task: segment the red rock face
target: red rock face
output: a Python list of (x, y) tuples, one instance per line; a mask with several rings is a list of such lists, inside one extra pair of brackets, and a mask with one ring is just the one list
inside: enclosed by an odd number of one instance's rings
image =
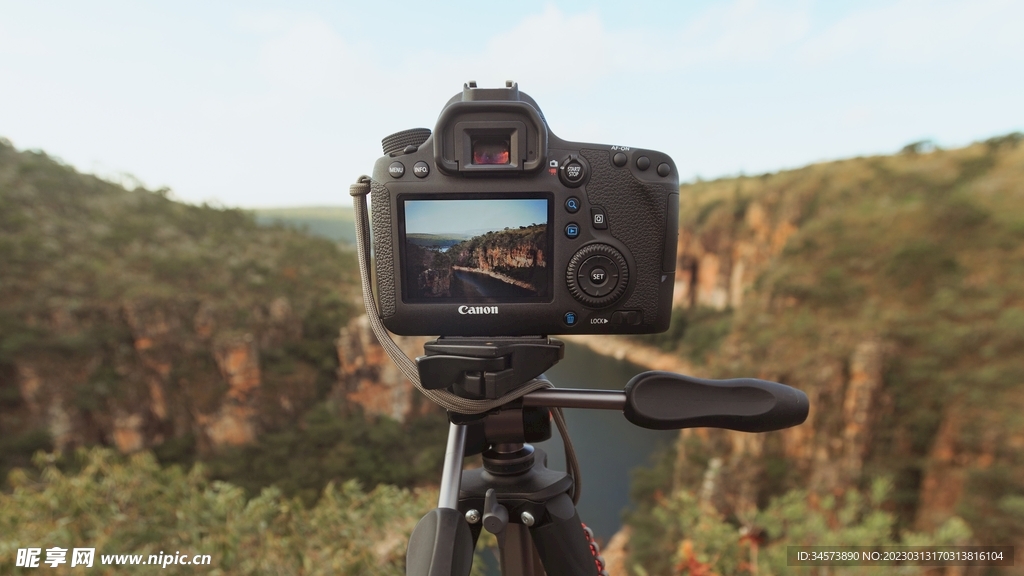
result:
[(680, 231), (677, 251), (676, 282), (673, 295), (674, 305), (683, 307), (702, 306), (722, 310), (728, 307), (737, 308), (742, 305), (745, 294), (757, 276), (781, 251), (789, 237), (796, 231), (795, 214), (789, 218), (781, 214), (771, 215), (759, 202), (752, 202), (747, 208), (740, 223), (724, 220), (705, 223), (698, 227), (688, 227), (684, 224)]
[[(105, 316), (104, 322), (125, 328), (127, 344), (108, 357), (65, 357), (47, 354), (16, 358), (14, 376), (23, 405), (16, 410), (25, 430), (46, 428), (58, 448), (107, 442), (125, 453), (153, 447), (171, 438), (193, 433), (200, 451), (252, 442), (267, 424), (293, 417), (312, 401), (316, 375), (302, 366), (270, 383), (261, 370), (261, 351), (294, 341), (301, 336), (301, 328), (286, 299), (279, 298), (253, 314), (262, 319), (260, 331), (240, 333), (220, 328), (215, 307), (205, 302), (193, 307), (165, 302), (130, 301)], [(81, 320), (70, 314), (61, 314), (54, 326), (68, 335), (78, 332)], [(84, 389), (95, 395), (97, 386), (104, 405), (84, 410), (80, 404)], [(108, 364), (106, 380), (96, 378)]]
[[(377, 342), (366, 316), (362, 315), (354, 319), (341, 329), (336, 345), (339, 359), (339, 378), (333, 394), (359, 405), (368, 414), (388, 416), (401, 422), (412, 415), (424, 413), (435, 408), (425, 400), (391, 360)], [(423, 355), (423, 345), (430, 338), (393, 336), (396, 343), (411, 358)]]

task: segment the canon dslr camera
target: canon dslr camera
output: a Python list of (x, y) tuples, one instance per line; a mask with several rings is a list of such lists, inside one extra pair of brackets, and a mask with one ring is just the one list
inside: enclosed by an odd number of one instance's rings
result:
[(666, 154), (652, 150), (564, 141), (551, 133), (537, 103), (510, 81), (505, 88), (481, 89), (471, 82), (445, 105), (433, 132), (425, 128), (404, 131), (383, 139), (384, 156), (376, 162), (371, 180), (372, 223), (380, 318), (391, 332), (406, 335), (484, 336), (662, 332), (669, 327), (677, 246), (679, 190), (676, 166)]

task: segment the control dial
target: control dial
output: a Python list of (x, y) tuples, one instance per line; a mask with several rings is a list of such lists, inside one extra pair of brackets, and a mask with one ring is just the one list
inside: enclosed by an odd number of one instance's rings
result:
[(385, 155), (395, 155), (400, 152), (411, 146), (418, 148), (421, 145), (431, 136), (431, 130), (424, 128), (416, 128), (398, 132), (385, 137), (382, 141), (382, 147)]
[(629, 279), (629, 272), (627, 263), (623, 255), (615, 248), (606, 244), (589, 244), (578, 251), (570, 260), (566, 273), (566, 281), (570, 292), (575, 299), (588, 307), (599, 308), (612, 304), (624, 295)]

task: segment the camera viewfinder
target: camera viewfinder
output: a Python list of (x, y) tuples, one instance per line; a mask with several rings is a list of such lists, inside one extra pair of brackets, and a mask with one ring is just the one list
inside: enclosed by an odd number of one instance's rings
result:
[(472, 163), (476, 165), (506, 165), (510, 163), (510, 143), (508, 139), (498, 138), (474, 138), (472, 141)]

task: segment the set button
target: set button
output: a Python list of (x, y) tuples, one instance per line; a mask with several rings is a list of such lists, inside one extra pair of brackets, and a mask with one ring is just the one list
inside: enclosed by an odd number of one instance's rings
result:
[(609, 258), (603, 255), (596, 255), (589, 258), (579, 267), (578, 280), (580, 288), (588, 295), (595, 298), (601, 298), (611, 293), (618, 285), (619, 271), (615, 263)]

